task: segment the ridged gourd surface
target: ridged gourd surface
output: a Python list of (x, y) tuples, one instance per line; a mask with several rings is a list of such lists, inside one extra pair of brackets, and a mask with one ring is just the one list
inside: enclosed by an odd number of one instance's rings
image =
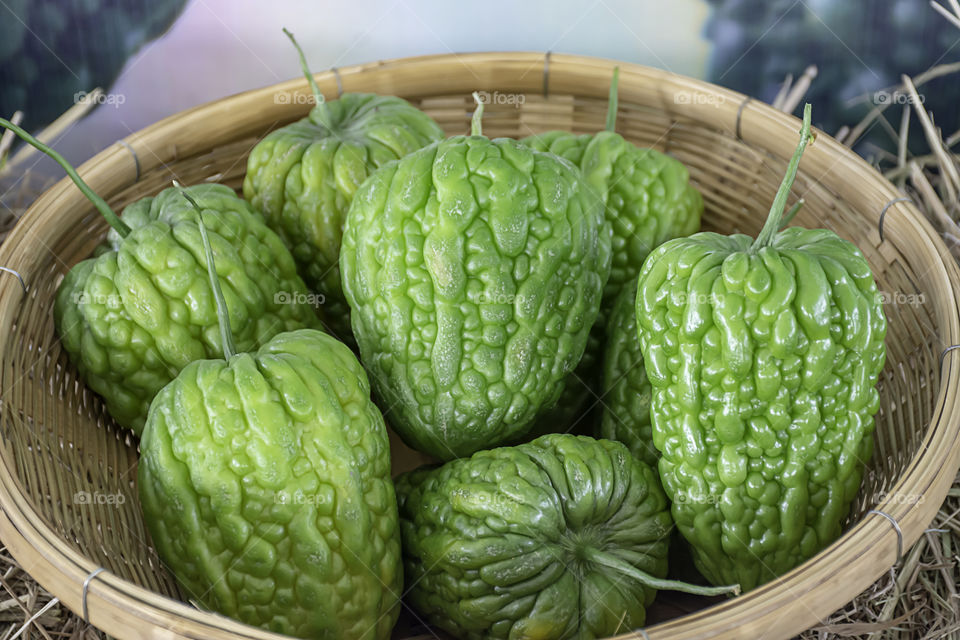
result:
[[(122, 220), (133, 229), (125, 239), (112, 230), (97, 256), (77, 264), (66, 276), (57, 293), (53, 312), (58, 334), (84, 381), (104, 398), (108, 410), (118, 423), (140, 432), (153, 396), (192, 360), (222, 356), (218, 322), (195, 210), (175, 189), (166, 189), (155, 197), (141, 199), (124, 209)], [(224, 185), (202, 185), (187, 188), (202, 207), (238, 350), (253, 350), (280, 332), (307, 327), (321, 327), (314, 308), (306, 304), (306, 288), (280, 238), (264, 224), (261, 217)]]
[(345, 291), (352, 310), (353, 328), (366, 366), (390, 413), (389, 422), (411, 446), (447, 460), (523, 436), (539, 411), (557, 400), (564, 376), (578, 364), (595, 317), (610, 261), (610, 235), (597, 194), (582, 182), (578, 169), (554, 156), (533, 151), (512, 140), (459, 136), (418, 151), (372, 175), (357, 194), (348, 217), (341, 258)]
[(141, 443), (140, 492), (146, 521), (161, 558), (175, 572), (185, 597), (195, 599), (219, 612), (257, 626), (300, 637), (386, 640), (396, 619), (402, 582), (396, 502), (391, 478), (389, 444), (380, 411), (372, 404), (366, 375), (350, 349), (318, 331), (304, 330), (281, 334), (255, 353), (236, 354), (229, 362), (213, 360), (195, 362), (157, 396)]
[(433, 624), (459, 638), (478, 639), (548, 638), (552, 640), (602, 638), (643, 626), (646, 608), (656, 592), (584, 557), (587, 548), (603, 551), (652, 575), (663, 578), (667, 571), (667, 552), (671, 523), (667, 502), (653, 469), (631, 456), (623, 444), (581, 436), (551, 434), (522, 445), (478, 452), (472, 458), (452, 461), (438, 469), (417, 470), (399, 477), (397, 487), (410, 603)]
[(751, 251), (752, 238), (705, 233), (668, 242), (652, 252), (641, 273), (636, 310), (647, 373), (654, 390), (651, 409), (654, 443), (662, 455), (659, 467), (678, 528), (691, 543), (698, 568), (715, 584), (739, 582), (745, 591), (787, 571), (837, 538), (872, 451), (874, 418), (880, 404), (876, 383), (884, 362), (886, 323), (877, 289), (865, 258), (855, 246), (829, 231), (790, 228), (776, 235), (770, 245)]

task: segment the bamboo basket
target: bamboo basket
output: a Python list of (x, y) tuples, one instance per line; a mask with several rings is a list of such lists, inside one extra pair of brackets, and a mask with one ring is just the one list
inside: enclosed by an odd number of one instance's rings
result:
[[(98, 398), (78, 380), (55, 336), (51, 312), (54, 293), (65, 271), (92, 252), (107, 226), (76, 188), (65, 178), (44, 194), (26, 214), (0, 249), (0, 264), (21, 274), (27, 290), (10, 274), (0, 273), (0, 462), (0, 536), (19, 563), (62, 602), (97, 627), (117, 638), (269, 639), (279, 637), (180, 602), (174, 581), (159, 563), (141, 518), (136, 487), (137, 442), (113, 424)], [(960, 463), (960, 350), (944, 350), (960, 342), (958, 311), (960, 271), (936, 233), (912, 204), (900, 201), (894, 188), (848, 149), (820, 132), (804, 156), (792, 195), (807, 200), (794, 224), (830, 228), (856, 243), (868, 258), (881, 290), (888, 293), (887, 362), (880, 381), (881, 407), (877, 420), (875, 453), (844, 535), (823, 552), (781, 578), (735, 599), (676, 604), (644, 630), (649, 638), (787, 638), (816, 623), (860, 592), (897, 561), (900, 553), (921, 535), (945, 496)], [(725, 232), (757, 233), (798, 139), (798, 120), (723, 88), (642, 66), (621, 64), (618, 130), (631, 141), (668, 152), (686, 164), (705, 201), (704, 228)], [(321, 88), (328, 97), (343, 91), (393, 94), (405, 97), (434, 117), (450, 135), (468, 131), (474, 90), (486, 91), (485, 134), (520, 137), (553, 128), (592, 133), (603, 128), (612, 61), (541, 53), (488, 53), (432, 56), (360, 65), (316, 75)], [(116, 208), (166, 187), (174, 177), (186, 184), (215, 181), (239, 188), (250, 148), (270, 130), (304, 116), (311, 105), (306, 81), (300, 79), (234, 96), (175, 115), (118, 142), (82, 166), (79, 173)], [(396, 469), (413, 467), (420, 459), (398, 444), (393, 451)], [(110, 505), (78, 499), (84, 493), (118, 496)]]

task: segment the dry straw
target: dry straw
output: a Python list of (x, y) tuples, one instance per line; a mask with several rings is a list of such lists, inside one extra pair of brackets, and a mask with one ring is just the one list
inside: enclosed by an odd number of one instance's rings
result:
[[(960, 479), (959, 475), (928, 529), (905, 554), (904, 560), (823, 623), (802, 634), (804, 640), (821, 640), (838, 637), (868, 637), (895, 640), (949, 638), (960, 637), (960, 560), (957, 555), (960, 544)], [(960, 190), (960, 158), (953, 149), (960, 140), (960, 130), (946, 135), (936, 126), (934, 115), (925, 109), (919, 92), (930, 80), (960, 73), (960, 62), (936, 66), (912, 78), (904, 76), (900, 85), (886, 89), (889, 94), (906, 96), (900, 104), (899, 122), (887, 120), (885, 113), (892, 105), (882, 104), (875, 106), (859, 124), (840, 131), (837, 137), (850, 146), (871, 127), (878, 126), (889, 134), (897, 153), (875, 148), (875, 162), (899, 189), (902, 197), (911, 198), (940, 232), (954, 256), (960, 259), (960, 200), (956, 197)], [(919, 123), (928, 148), (927, 153), (913, 157), (907, 151), (911, 123)], [(931, 0), (930, 5), (960, 29), (960, 1), (948, 0), (947, 7)]]
[[(99, 400), (78, 382), (56, 340), (50, 314), (55, 287), (68, 267), (90, 254), (106, 227), (73, 185), (61, 181), (36, 202), (0, 249), (0, 265), (16, 269), (28, 283), (26, 294), (13, 277), (0, 276), (0, 533), (11, 555), (63, 604), (117, 638), (143, 638), (161, 631), (164, 638), (264, 638), (277, 637), (178, 602), (173, 581), (158, 562), (140, 518), (135, 485), (136, 443), (108, 419)], [(914, 574), (937, 580), (918, 565), (940, 532), (924, 534), (952, 485), (960, 456), (954, 444), (960, 431), (960, 351), (941, 355), (945, 347), (960, 343), (960, 270), (937, 233), (913, 204), (896, 200), (903, 195), (847, 148), (821, 133), (805, 154), (793, 195), (806, 201), (794, 224), (829, 227), (860, 245), (888, 299), (888, 361), (881, 378), (875, 455), (844, 536), (824, 552), (777, 581), (744, 595), (646, 628), (649, 638), (787, 638), (818, 623), (892, 569), (901, 546), (915, 571), (890, 589), (909, 589)], [(686, 163), (706, 203), (705, 227), (715, 230), (757, 232), (797, 140), (798, 121), (773, 108), (712, 85), (636, 65), (621, 65), (619, 131), (636, 143), (664, 150)], [(591, 133), (602, 128), (612, 61), (525, 52), (426, 57), (358, 66), (316, 76), (323, 92), (368, 91), (405, 96), (436, 118), (449, 134), (468, 130), (472, 91), (481, 90), (489, 97), (484, 128), (489, 135), (520, 136), (555, 128)], [(238, 187), (250, 147), (269, 130), (304, 115), (308, 107), (306, 82), (298, 80), (222, 100), (161, 122), (104, 151), (79, 170), (86, 180), (116, 208), (162, 189), (174, 178), (186, 184), (214, 180)], [(920, 612), (893, 604), (880, 625)], [(802, 96), (802, 88), (784, 91), (779, 103), (785, 107)], [(397, 465), (410, 466), (416, 459), (397, 450)], [(957, 526), (951, 516), (940, 524), (952, 531)], [(58, 603), (44, 613), (63, 612)]]

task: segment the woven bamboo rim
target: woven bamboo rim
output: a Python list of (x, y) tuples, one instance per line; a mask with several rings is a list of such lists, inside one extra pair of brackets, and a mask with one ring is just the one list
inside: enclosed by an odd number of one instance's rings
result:
[[(0, 536), (21, 565), (67, 606), (116, 638), (281, 638), (178, 602), (171, 577), (160, 567), (141, 523), (135, 485), (136, 444), (113, 425), (97, 398), (78, 383), (52, 332), (52, 296), (63, 272), (92, 251), (106, 227), (72, 184), (65, 179), (44, 193), (0, 247), (0, 265), (22, 274), (28, 291), (10, 274), (0, 273), (0, 393)], [(814, 624), (860, 592), (897, 561), (898, 551), (918, 539), (944, 498), (960, 462), (960, 448), (954, 446), (960, 429), (960, 350), (943, 353), (944, 348), (960, 343), (960, 271), (937, 234), (909, 202), (898, 202), (895, 189), (851, 151), (821, 133), (804, 155), (794, 192), (806, 198), (796, 224), (829, 227), (858, 244), (870, 262), (882, 291), (919, 296), (923, 304), (888, 304), (888, 362), (881, 379), (882, 408), (877, 420), (876, 451), (845, 535), (826, 550), (783, 577), (745, 595), (644, 629), (649, 638), (787, 638)], [(642, 66), (621, 64), (618, 130), (634, 142), (667, 150), (687, 164), (706, 201), (705, 227), (726, 232), (756, 232), (797, 140), (798, 120), (714, 85)], [(321, 88), (330, 97), (343, 90), (403, 95), (432, 115), (450, 133), (467, 132), (473, 90), (490, 93), (484, 124), (485, 134), (519, 136), (555, 128), (591, 133), (602, 128), (612, 61), (573, 56), (535, 53), (486, 53), (421, 57), (360, 65), (316, 75)], [(269, 130), (303, 116), (310, 105), (305, 81), (294, 80), (194, 108), (155, 124), (106, 149), (79, 169), (90, 185), (116, 207), (158, 191), (176, 176), (186, 185), (210, 179), (238, 187), (250, 147)], [(111, 492), (124, 498), (123, 505), (77, 504), (76, 491)], [(395, 464), (410, 467), (418, 459), (396, 447)]]

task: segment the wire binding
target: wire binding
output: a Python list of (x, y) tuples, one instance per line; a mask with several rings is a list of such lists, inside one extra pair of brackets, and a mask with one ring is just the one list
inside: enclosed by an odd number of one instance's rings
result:
[(82, 585), (82, 617), (85, 622), (90, 624), (88, 606), (88, 592), (91, 582), (101, 573), (106, 569), (102, 567), (98, 567), (87, 576)]
[(744, 141), (741, 135), (741, 121), (743, 112), (746, 106), (752, 99), (750, 96), (746, 96), (743, 101), (739, 105), (736, 117), (735, 128), (735, 136), (738, 141), (743, 142)]
[(16, 276), (20, 283), (25, 294), (27, 291), (27, 287), (21, 275), (16, 271), (10, 268), (6, 267), (0, 266), (0, 271), (6, 272)]
[(334, 75), (337, 87), (337, 98), (339, 99), (343, 94), (343, 88), (341, 76), (339, 71), (337, 67), (332, 67), (330, 70)]
[(897, 535), (897, 555), (895, 565), (897, 565), (902, 561), (903, 541), (903, 533), (897, 521), (891, 515), (879, 510), (872, 509), (867, 512), (867, 514), (876, 514), (882, 516), (890, 522), (894, 529)]
[(960, 345), (954, 344), (956, 345), (951, 345), (945, 348), (941, 353), (939, 359), (939, 367), (942, 373), (943, 365), (945, 357), (950, 352), (960, 349)]
[(543, 82), (542, 93), (544, 98), (549, 98), (549, 65), (552, 51), (548, 50), (545, 54), (543, 72)]
[(130, 144), (123, 140), (116, 141), (121, 146), (125, 148), (132, 156), (134, 160), (136, 173), (134, 182), (138, 182), (141, 176), (141, 165), (138, 156), (136, 152)]
[(884, 240), (883, 223), (888, 210), (892, 205), (902, 202), (914, 202), (910, 197), (898, 197), (885, 204), (881, 211), (878, 221), (878, 231), (881, 242)]

